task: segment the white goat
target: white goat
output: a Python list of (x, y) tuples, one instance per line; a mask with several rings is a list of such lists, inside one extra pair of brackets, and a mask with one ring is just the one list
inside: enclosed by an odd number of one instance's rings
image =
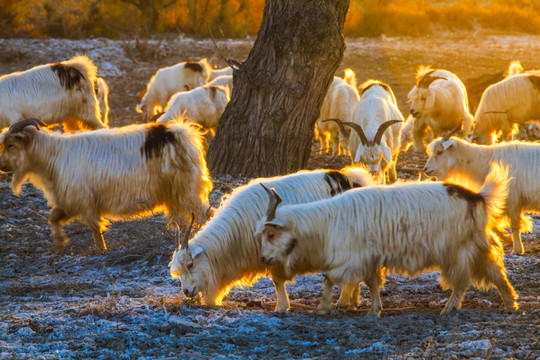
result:
[(481, 144), (488, 145), (493, 143), (494, 138), (497, 138), (500, 132), (503, 141), (511, 140), (518, 132), (518, 128), (517, 124), (521, 124), (531, 135), (538, 135), (538, 125), (535, 121), (529, 122), (531, 120), (540, 119), (540, 73), (526, 72), (515, 75), (510, 75), (503, 80), (488, 87), (483, 94), (474, 118), (475, 122), (471, 140)]
[(182, 91), (187, 91), (206, 84), (209, 75), (206, 61), (193, 62), (189, 61), (177, 64), (172, 66), (159, 69), (146, 86), (146, 91), (140, 94), (141, 99), (136, 109), (138, 113), (145, 113), (145, 121), (150, 120), (155, 114), (164, 109), (171, 96)]
[(411, 104), (410, 108), (410, 112), (418, 123), (413, 126), (413, 142), (414, 150), (418, 152), (425, 152), (423, 140), (426, 131), (426, 127), (430, 127), (435, 136), (440, 136), (452, 129), (462, 122), (464, 134), (467, 136), (471, 133), (473, 118), (469, 110), (467, 94), (466, 88), (458, 77), (454, 74), (448, 71), (438, 69), (434, 70), (429, 67), (420, 66), (416, 73), (416, 84), (411, 90), (408, 95), (408, 100)]
[(229, 101), (229, 97), (228, 88), (214, 85), (205, 85), (186, 92), (180, 92), (174, 95), (169, 101), (162, 116), (156, 122), (161, 123), (168, 122), (184, 115), (192, 121), (196, 122), (204, 128), (210, 130), (213, 135), (220, 119)]
[(96, 80), (97, 68), (87, 56), (77, 56), (72, 59), (64, 62), (41, 65), (25, 71), (5, 75), (0, 77), (0, 129), (7, 127), (27, 117), (39, 117), (46, 125), (61, 124), (68, 120), (81, 122), (85, 126), (92, 129), (98, 129), (106, 126), (101, 121), (99, 108), (94, 89), (94, 84)]
[(424, 169), (425, 173), (430, 176), (436, 176), (440, 180), (454, 180), (459, 181), (462, 177), (479, 185), (483, 182), (489, 171), (490, 163), (494, 161), (500, 162), (509, 166), (509, 174), (511, 178), (508, 197), (504, 214), (509, 220), (512, 233), (514, 254), (520, 254), (524, 252), (519, 231), (532, 232), (532, 223), (529, 217), (523, 216), (523, 211), (540, 211), (540, 164), (540, 144), (513, 142), (488, 146), (471, 144), (465, 141), (455, 138), (450, 139), (451, 133), (441, 139), (437, 139), (430, 144), (428, 150), (429, 158)]
[(407, 183), (391, 186), (378, 186), (352, 190), (330, 199), (303, 204), (278, 206), (281, 201), (278, 190), (268, 192), (270, 201), (266, 218), (261, 219), (257, 226), (257, 233), (262, 235), (262, 262), (268, 266), (283, 264), (285, 275), (321, 271), (325, 272), (325, 286), (320, 307), (321, 312), (327, 312), (331, 305), (333, 284), (339, 284), (344, 298), (362, 280), (370, 289), (372, 300), (371, 315), (378, 315), (381, 309), (380, 290), (384, 282), (385, 271), (413, 276), (426, 270), (439, 269), (442, 289), (452, 289), (452, 294), (441, 313), (445, 314), (460, 308), (465, 293), (471, 284), (481, 288), (488, 288), (494, 285), (498, 290), (507, 309), (517, 309), (516, 293), (507, 279), (503, 261), (503, 247), (490, 230), (495, 218), (502, 210), (507, 193), (507, 170), (495, 165), (480, 192), (476, 193), (460, 186), (446, 183), (424, 182)]
[(315, 130), (315, 136), (319, 139), (321, 149), (327, 149), (326, 152), (330, 152), (330, 141), (332, 144), (332, 155), (336, 155), (347, 152), (349, 147), (348, 141), (350, 132), (338, 123), (324, 120), (338, 119), (345, 122), (350, 122), (352, 118), (352, 114), (355, 106), (358, 102), (360, 97), (356, 88), (356, 74), (350, 69), (346, 69), (344, 79), (335, 76), (322, 103), (320, 111), (320, 116), (316, 123)]
[[(181, 277), (183, 291), (189, 298), (201, 293), (203, 302), (208, 305), (218, 305), (233, 286), (249, 286), (269, 271), (277, 291), (277, 301), (276, 310), (287, 310), (290, 302), (284, 285), (292, 276), (285, 276), (280, 266), (267, 267), (260, 263), (260, 240), (254, 236), (256, 222), (264, 215), (266, 208), (265, 204), (266, 194), (260, 184), (279, 189), (286, 203), (302, 203), (331, 197), (352, 187), (367, 186), (375, 184), (364, 169), (350, 167), (340, 171), (328, 170), (304, 171), (280, 177), (254, 179), (247, 185), (235, 189), (228, 199), (224, 200), (214, 216), (189, 243), (185, 240), (180, 248), (176, 250), (169, 265), (172, 278)], [(350, 296), (342, 301), (347, 303), (351, 298)]]
[(215, 78), (215, 79), (208, 83), (208, 85), (212, 85), (226, 87), (229, 89), (229, 93), (232, 93), (233, 83), (233, 76), (231, 75), (223, 75), (221, 76)]
[(354, 130), (349, 137), (349, 148), (353, 164), (362, 163), (366, 165), (371, 173), (376, 175), (381, 183), (386, 183), (386, 173), (390, 182), (394, 182), (397, 177), (395, 166), (400, 149), (400, 133), (402, 125), (403, 117), (397, 107), (395, 97), (391, 89), (387, 84), (374, 80), (369, 80), (360, 86), (362, 93), (360, 100), (355, 107), (352, 118), (353, 122), (341, 122)]
[(0, 147), (4, 148), (0, 155), (0, 171), (13, 173), (11, 185), (15, 194), (20, 195), (22, 184), (27, 180), (43, 191), (46, 198), (52, 209), (49, 217), (55, 249), (61, 251), (68, 240), (62, 229), (63, 225), (78, 217), (92, 230), (95, 244), (99, 249), (107, 249), (102, 234), (108, 223), (104, 218), (119, 218), (149, 215), (154, 211), (161, 211), (171, 215), (171, 221), (177, 222), (191, 211), (201, 215), (209, 208), (208, 197), (212, 187), (204, 156), (200, 133), (190, 123), (176, 124), (145, 124), (73, 134), (51, 133), (38, 127), (44, 124), (35, 119), (26, 119), (13, 125), (10, 129), (0, 135)]

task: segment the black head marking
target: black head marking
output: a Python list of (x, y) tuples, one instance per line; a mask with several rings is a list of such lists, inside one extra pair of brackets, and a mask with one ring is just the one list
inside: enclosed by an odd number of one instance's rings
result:
[(193, 71), (194, 72), (198, 72), (202, 73), (203, 71), (203, 67), (197, 62), (195, 62), (189, 61), (185, 63), (184, 67)]
[(211, 98), (214, 99), (216, 98), (217, 91), (220, 89), (216, 86), (214, 85), (210, 85), (206, 87), (209, 89)]
[(72, 89), (78, 84), (84, 80), (84, 75), (76, 68), (72, 66), (59, 63), (50, 65), (52, 71), (55, 72), (59, 79), (61, 85), (68, 90)]
[(157, 124), (149, 127), (147, 135), (144, 143), (141, 149), (141, 155), (144, 154), (148, 160), (153, 157), (160, 157), (163, 152), (163, 148), (168, 144), (174, 143), (176, 140), (173, 132), (169, 131), (165, 124)]
[(366, 87), (362, 89), (361, 95), (363, 95), (365, 91), (366, 91), (373, 86), (380, 86), (384, 88), (388, 93), (393, 94), (393, 93), (389, 85), (383, 82), (379, 81), (374, 81), (366, 86)]
[(327, 183), (330, 188), (330, 193), (332, 197), (343, 192), (347, 190), (351, 189), (351, 185), (347, 177), (346, 177), (340, 172), (335, 170), (331, 170), (326, 172), (324, 179)]

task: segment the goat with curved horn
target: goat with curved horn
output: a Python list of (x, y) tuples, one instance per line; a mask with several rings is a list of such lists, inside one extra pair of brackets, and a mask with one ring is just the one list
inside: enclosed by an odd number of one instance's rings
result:
[(191, 215), (191, 221), (189, 226), (186, 231), (183, 235), (179, 240), (180, 247), (187, 250), (189, 246), (189, 237), (194, 223), (196, 218), (196, 216), (194, 212), (192, 212)]
[(382, 138), (383, 135), (387, 128), (394, 124), (399, 122), (403, 122), (403, 120), (399, 120), (396, 119), (387, 121), (380, 125), (374, 138), (373, 141), (375, 144), (380, 145)]
[(9, 128), (9, 133), (13, 134), (19, 132), (25, 127), (30, 125), (35, 127), (39, 130), (41, 125), (41, 127), (46, 127), (46, 123), (45, 125), (41, 120), (33, 118), (28, 118), (15, 123)]
[(270, 221), (274, 219), (277, 207), (282, 201), (281, 197), (277, 194), (273, 188), (272, 189), (268, 189), (265, 185), (261, 183), (260, 185), (262, 186), (268, 195), (269, 199), (269, 204), (267, 212), (267, 221)]

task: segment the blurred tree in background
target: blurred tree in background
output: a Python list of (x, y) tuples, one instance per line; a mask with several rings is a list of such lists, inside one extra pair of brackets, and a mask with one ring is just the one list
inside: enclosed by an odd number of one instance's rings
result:
[[(0, 0), (0, 37), (39, 37), (83, 38), (88, 37), (129, 38), (165, 34), (184, 34), (190, 36), (209, 36), (205, 21), (209, 23), (213, 34), (221, 34), (221, 29), (225, 37), (243, 37), (256, 34), (261, 24), (265, 0), (62, 0)], [(540, 34), (540, 0), (369, 0), (351, 0), (344, 29), (345, 36), (378, 36), (384, 34), (390, 36), (421, 36), (436, 31), (474, 30), (479, 28)]]

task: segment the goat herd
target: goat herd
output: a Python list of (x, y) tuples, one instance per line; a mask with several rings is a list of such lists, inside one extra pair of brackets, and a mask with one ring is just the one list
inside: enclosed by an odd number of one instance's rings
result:
[[(207, 61), (185, 62), (157, 71), (139, 97), (137, 108), (149, 123), (108, 129), (107, 83), (97, 76), (97, 67), (86, 57), (80, 55), (68, 61), (45, 65), (0, 77), (0, 128), (10, 128), (0, 134), (0, 171), (12, 173), (11, 187), (17, 195), (27, 180), (43, 191), (51, 208), (49, 220), (55, 250), (61, 253), (68, 241), (62, 227), (73, 219), (79, 219), (91, 229), (97, 249), (107, 250), (102, 234), (110, 219), (147, 215), (162, 210), (175, 225), (185, 230), (169, 265), (172, 277), (181, 278), (183, 291), (188, 298), (200, 295), (204, 304), (219, 305), (232, 286), (247, 286), (269, 272), (277, 292), (276, 311), (290, 309), (285, 284), (298, 274), (325, 272), (320, 312), (330, 310), (334, 283), (342, 290), (337, 307), (351, 309), (359, 305), (360, 282), (367, 284), (372, 298), (371, 315), (378, 315), (382, 308), (380, 294), (387, 273), (413, 275), (429, 269), (439, 269), (441, 288), (453, 290), (442, 314), (459, 309), (468, 287), (497, 288), (507, 310), (517, 310), (517, 295), (507, 278), (502, 244), (511, 229), (514, 255), (524, 253), (520, 232), (532, 230), (532, 220), (522, 212), (540, 210), (540, 144), (513, 140), (519, 137), (538, 135), (540, 112), (540, 72), (525, 72), (518, 63), (512, 63), (505, 79), (486, 88), (474, 117), (469, 110), (466, 87), (452, 72), (420, 66), (416, 75), (416, 84), (408, 95), (411, 114), (405, 122), (390, 86), (380, 81), (369, 80), (357, 88), (355, 74), (347, 68), (344, 78), (334, 77), (324, 101), (314, 130), (324, 149), (332, 148), (333, 154), (350, 154), (352, 165), (341, 170), (304, 171), (279, 177), (256, 179), (238, 188), (215, 209), (210, 206), (208, 198), (213, 186), (206, 164), (203, 129), (213, 133), (226, 106), (233, 83), (232, 69), (213, 69)], [(395, 165), (399, 153), (413, 144), (415, 151), (424, 151), (431, 138), (424, 172), (446, 182), (423, 181), (407, 182), (397, 181)], [(190, 241), (190, 232), (195, 220), (203, 226)], [(49, 131), (45, 127), (63, 124), (65, 133)], [(466, 140), (452, 137), (461, 128)]]

